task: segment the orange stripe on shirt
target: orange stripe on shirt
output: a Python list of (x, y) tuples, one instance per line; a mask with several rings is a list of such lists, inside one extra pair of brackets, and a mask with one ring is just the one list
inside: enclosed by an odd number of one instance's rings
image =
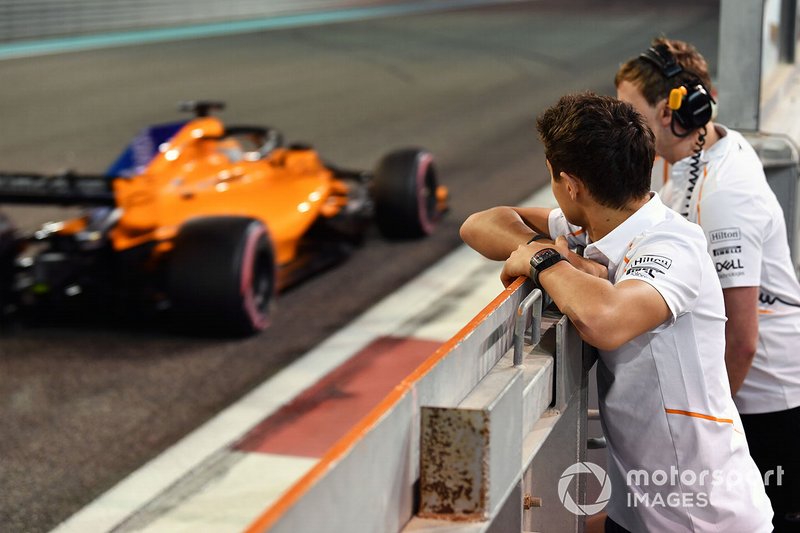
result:
[(770, 310), (765, 309), (758, 309), (758, 314), (772, 314), (775, 312)]
[(586, 229), (582, 228), (578, 230), (569, 234), (571, 236), (575, 237), (580, 235), (584, 233)]
[(708, 166), (704, 166), (704, 178), (701, 184), (698, 192), (697, 211), (697, 223), (701, 225), (701, 204), (703, 192), (703, 188), (708, 174)]
[(722, 423), (734, 424), (732, 419), (724, 419), (705, 414), (688, 411), (672, 409), (664, 409), (669, 414), (675, 414), (685, 416), (698, 418), (712, 421)]

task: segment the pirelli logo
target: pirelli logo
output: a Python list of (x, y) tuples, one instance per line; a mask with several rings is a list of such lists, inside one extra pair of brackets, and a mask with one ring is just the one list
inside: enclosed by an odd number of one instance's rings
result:
[(718, 230), (714, 230), (709, 233), (709, 239), (712, 244), (714, 243), (728, 241), (737, 241), (741, 239), (741, 233), (739, 228), (723, 228)]
[(714, 249), (713, 250), (713, 256), (717, 257), (718, 256), (728, 255), (741, 253), (742, 247), (737, 245), (738, 246), (730, 246)]

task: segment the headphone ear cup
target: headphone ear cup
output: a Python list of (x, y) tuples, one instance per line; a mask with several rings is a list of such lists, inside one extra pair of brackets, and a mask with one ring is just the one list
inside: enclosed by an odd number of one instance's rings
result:
[(700, 128), (706, 125), (712, 117), (713, 111), (712, 103), (714, 102), (712, 98), (701, 84), (692, 87), (688, 87), (685, 92), (679, 107), (673, 110), (673, 119), (685, 130), (692, 130)]
[(682, 105), (680, 109), (674, 110), (672, 116), (674, 121), (684, 130), (690, 130), (694, 129), (689, 122), (689, 117), (687, 113), (687, 107)]
[(713, 111), (711, 103), (712, 99), (701, 84), (691, 89), (686, 98), (686, 106), (689, 113), (688, 121), (690, 121), (694, 128), (699, 128), (705, 125), (711, 118)]

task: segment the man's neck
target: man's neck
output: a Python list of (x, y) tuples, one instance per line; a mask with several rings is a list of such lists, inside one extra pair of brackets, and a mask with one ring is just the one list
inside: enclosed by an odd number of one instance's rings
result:
[(592, 242), (598, 241), (620, 225), (643, 206), (651, 199), (651, 195), (647, 194), (642, 198), (630, 201), (621, 209), (610, 208), (596, 204), (593, 209), (589, 210), (586, 214), (587, 223), (585, 227)]
[[(671, 164), (691, 156), (696, 152), (699, 142), (701, 130), (696, 130), (686, 137), (678, 140), (673, 146), (671, 157), (665, 157)], [(706, 133), (702, 149), (707, 150), (711, 148), (716, 142), (720, 140), (721, 136), (713, 122), (709, 122), (706, 126)]]

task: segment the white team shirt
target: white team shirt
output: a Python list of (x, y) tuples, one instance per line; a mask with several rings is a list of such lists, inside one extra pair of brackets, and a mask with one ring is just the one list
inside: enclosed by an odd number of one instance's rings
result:
[(649, 202), (598, 242), (590, 242), (582, 229), (568, 223), (560, 209), (552, 210), (548, 221), (551, 238), (567, 235), (570, 246), (586, 246), (584, 256), (607, 266), (611, 283), (634, 279), (650, 284), (661, 294), (673, 315), (666, 323), (612, 351), (600, 351), (597, 372), (601, 421), (608, 444), (608, 473), (612, 482), (612, 493), (607, 512), (614, 521), (632, 532), (726, 531), (771, 532), (772, 511), (758, 470), (750, 456), (739, 416), (731, 398), (724, 361), (724, 306), (720, 285), (701, 229), (666, 207), (655, 193)]
[(688, 213), (688, 220), (701, 224), (708, 241), (708, 248), (723, 288), (756, 286), (760, 288), (759, 301), (759, 340), (752, 366), (735, 398), (740, 413), (749, 414), (783, 411), (800, 405), (800, 351), (796, 348), (800, 341), (800, 286), (793, 270), (783, 213), (777, 199), (767, 183), (761, 162), (749, 143), (737, 132), (717, 125), (718, 131), (725, 135), (707, 151), (702, 151), (699, 178), (693, 188), (689, 182), (691, 157), (672, 165), (671, 178), (663, 188), (665, 203), (680, 213)]

